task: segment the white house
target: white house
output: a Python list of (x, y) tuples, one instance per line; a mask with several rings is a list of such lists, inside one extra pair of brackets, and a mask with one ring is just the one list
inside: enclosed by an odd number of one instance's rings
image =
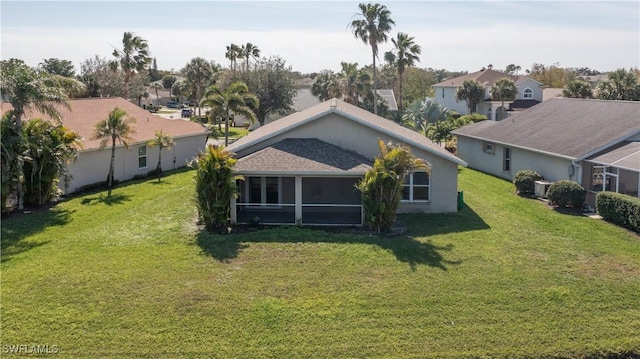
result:
[(490, 93), (491, 88), (496, 81), (505, 77), (511, 79), (515, 84), (518, 90), (515, 100), (505, 102), (506, 111), (521, 111), (542, 102), (543, 98), (543, 84), (527, 77), (512, 75), (489, 69), (485, 69), (476, 72), (450, 79), (444, 81), (433, 85), (434, 91), (435, 101), (446, 108), (456, 111), (463, 115), (468, 114), (468, 109), (465, 101), (456, 100), (456, 93), (458, 88), (466, 80), (474, 80), (484, 87), (484, 98), (477, 106), (475, 113), (486, 115), (491, 120), (496, 120), (502, 103), (491, 98)]
[(417, 172), (408, 176), (399, 212), (455, 212), (457, 208), (457, 177), (459, 165), (466, 166), (464, 162), (420, 134), (402, 126), (338, 99), (333, 99), (262, 126), (229, 146), (228, 150), (234, 153), (238, 159), (235, 170), (246, 179), (240, 182), (240, 197), (232, 201), (231, 219), (235, 222), (247, 222), (258, 216), (263, 224), (324, 224), (359, 225), (363, 223), (362, 202), (360, 193), (355, 187), (373, 163), (373, 159), (379, 154), (378, 140), (407, 145), (414, 156), (424, 159), (430, 164), (430, 172)]
[[(105, 181), (108, 173), (111, 153), (109, 145), (104, 150), (99, 150), (99, 141), (93, 138), (93, 129), (97, 122), (107, 118), (110, 112), (117, 107), (125, 111), (130, 117), (135, 118), (133, 139), (130, 144), (130, 150), (118, 142), (116, 150), (114, 179), (121, 181), (128, 180), (137, 175), (145, 174), (157, 167), (159, 147), (150, 147), (145, 143), (153, 138), (156, 130), (162, 130), (173, 137), (176, 143), (170, 150), (164, 149), (162, 155), (162, 169), (167, 170), (185, 166), (192, 159), (205, 147), (207, 132), (205, 128), (199, 124), (178, 119), (172, 120), (157, 116), (121, 98), (88, 98), (69, 100), (69, 109), (60, 106), (62, 122), (66, 127), (80, 134), (83, 139), (82, 146), (76, 161), (67, 165), (72, 178), (68, 183), (60, 182), (61, 190), (66, 193), (72, 193), (87, 185)], [(29, 111), (24, 115), (24, 119), (39, 117), (47, 120), (47, 115)], [(12, 108), (8, 103), (2, 103), (2, 114)]]
[(553, 98), (500, 122), (484, 121), (463, 127), (452, 132), (458, 137), (458, 156), (467, 162), (469, 166), (487, 173), (510, 180), (520, 170), (535, 170), (551, 182), (566, 179), (576, 181), (588, 190), (587, 203), (593, 205), (597, 192), (604, 190), (637, 196), (640, 191), (640, 102)]

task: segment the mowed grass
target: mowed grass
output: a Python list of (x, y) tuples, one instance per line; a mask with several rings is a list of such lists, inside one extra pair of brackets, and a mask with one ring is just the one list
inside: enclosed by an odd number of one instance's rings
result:
[(181, 171), (157, 181), (135, 182), (118, 187), (110, 200), (98, 193), (71, 199), (49, 210), (2, 220), (1, 344), (57, 345), (59, 357), (93, 358), (164, 357), (241, 358), (425, 358), (636, 357), (640, 355), (640, 237), (600, 220), (558, 213), (538, 201), (516, 196), (510, 183), (464, 168), (458, 180), (468, 206), (457, 214), (401, 216), (409, 228), (405, 236), (389, 237), (332, 233), (294, 227), (275, 228), (232, 235), (214, 235), (203, 231), (195, 224), (192, 171)]

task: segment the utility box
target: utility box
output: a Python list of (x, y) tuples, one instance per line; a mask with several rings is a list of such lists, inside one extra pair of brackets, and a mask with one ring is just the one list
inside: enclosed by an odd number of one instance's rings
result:
[(535, 186), (534, 193), (536, 197), (543, 198), (547, 198), (546, 194), (549, 188), (553, 183), (548, 181), (541, 180), (539, 181), (535, 181)]

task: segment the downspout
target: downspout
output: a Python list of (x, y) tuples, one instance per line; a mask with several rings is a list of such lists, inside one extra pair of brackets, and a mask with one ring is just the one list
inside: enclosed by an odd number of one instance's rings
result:
[[(576, 177), (576, 178), (575, 182), (580, 183), (578, 184), (582, 185), (582, 167), (575, 159), (571, 161), (571, 162), (574, 167), (574, 174)], [(571, 180), (571, 175), (570, 178)]]

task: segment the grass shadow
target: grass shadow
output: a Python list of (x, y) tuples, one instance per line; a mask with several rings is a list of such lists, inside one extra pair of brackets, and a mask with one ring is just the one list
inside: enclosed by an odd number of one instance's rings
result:
[(131, 196), (118, 193), (113, 194), (110, 196), (106, 196), (102, 193), (100, 193), (96, 196), (86, 197), (82, 199), (81, 204), (84, 205), (93, 205), (101, 203), (109, 206), (114, 205), (121, 204), (127, 201), (130, 201)]
[(421, 237), (470, 231), (483, 230), (491, 229), (490, 227), (470, 206), (465, 205), (463, 209), (455, 213), (435, 214), (427, 214), (421, 213), (399, 215), (400, 220), (407, 225), (409, 232), (412, 236)]
[(39, 241), (26, 241), (25, 239), (49, 227), (66, 225), (70, 220), (73, 211), (63, 210), (54, 207), (35, 211), (29, 214), (14, 214), (2, 220), (0, 249), (1, 253), (1, 261), (5, 262), (15, 255), (46, 244), (51, 240)]
[(201, 229), (196, 238), (196, 243), (201, 248), (203, 253), (221, 262), (229, 262), (233, 259), (237, 258), (241, 251), (249, 247), (251, 243), (327, 243), (375, 245), (393, 254), (397, 260), (409, 264), (413, 271), (420, 265), (425, 265), (447, 271), (447, 265), (456, 265), (462, 263), (458, 261), (451, 261), (444, 258), (442, 252), (452, 251), (454, 245), (438, 246), (428, 241), (421, 241), (408, 236), (397, 236), (393, 237), (368, 234), (332, 233), (311, 227), (281, 226), (283, 227), (267, 227), (257, 230), (251, 230), (241, 234), (222, 235), (211, 233)]

